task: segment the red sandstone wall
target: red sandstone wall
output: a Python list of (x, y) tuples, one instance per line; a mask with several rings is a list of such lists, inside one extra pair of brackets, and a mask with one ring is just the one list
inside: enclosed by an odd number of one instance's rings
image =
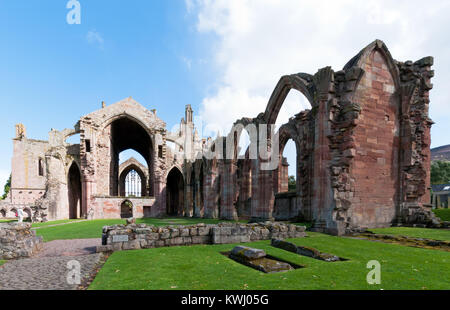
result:
[(394, 82), (391, 74), (388, 69), (386, 61), (378, 51), (374, 51), (370, 55), (363, 66), (365, 73), (355, 93), (354, 102), (361, 104), (361, 113), (354, 131), (356, 146), (356, 153), (350, 173), (354, 179), (354, 195), (352, 209), (352, 223), (361, 226), (371, 227), (388, 225), (395, 218), (395, 206), (397, 202), (397, 194), (399, 169), (398, 165), (399, 157), (399, 100), (396, 96)]

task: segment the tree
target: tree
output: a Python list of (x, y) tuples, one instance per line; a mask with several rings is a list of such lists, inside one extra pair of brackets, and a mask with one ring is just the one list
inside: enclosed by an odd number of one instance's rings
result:
[(296, 181), (295, 177), (291, 175), (290, 177), (289, 175), (288, 182), (288, 191), (295, 191), (296, 189)]
[(431, 165), (431, 184), (441, 184), (450, 183), (450, 162), (444, 161), (433, 161)]
[(2, 197), (1, 198), (2, 200), (6, 198), (10, 190), (11, 186), (11, 173), (4, 187), (4, 193)]

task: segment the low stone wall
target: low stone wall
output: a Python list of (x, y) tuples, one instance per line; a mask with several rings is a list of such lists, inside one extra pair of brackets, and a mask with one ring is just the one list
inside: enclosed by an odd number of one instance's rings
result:
[(121, 218), (121, 206), (123, 202), (128, 201), (132, 202), (132, 216), (136, 218), (151, 217), (155, 217), (159, 214), (156, 208), (155, 203), (155, 197), (116, 197), (102, 196), (98, 196), (93, 198), (92, 203), (92, 209), (95, 210), (92, 215), (92, 219), (105, 218)]
[(0, 224), (0, 259), (11, 259), (23, 257), (29, 257), (41, 249), (43, 245), (43, 241), (41, 236), (37, 237), (35, 231), (31, 231), (31, 223), (19, 223), (16, 222), (12, 223), (4, 223)]
[(249, 224), (231, 223), (209, 224), (199, 224), (188, 226), (173, 226), (159, 227), (143, 224), (115, 225), (103, 227), (102, 246), (97, 246), (97, 252), (102, 252), (149, 248), (169, 246), (191, 245), (204, 244), (218, 244), (241, 243), (263, 240), (269, 240), (273, 238), (298, 238), (306, 235), (304, 226), (300, 226), (276, 222), (266, 222)]

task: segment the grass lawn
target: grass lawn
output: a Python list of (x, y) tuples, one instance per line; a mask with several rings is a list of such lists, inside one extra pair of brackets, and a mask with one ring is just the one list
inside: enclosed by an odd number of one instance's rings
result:
[[(266, 274), (234, 262), (219, 252), (231, 250), (234, 245), (202, 245), (187, 247), (168, 247), (153, 249), (114, 252), (98, 274), (89, 289), (95, 290), (106, 289), (176, 289), (187, 290), (210, 289), (244, 289), (255, 290), (268, 289), (272, 290), (285, 289), (415, 289), (449, 289), (450, 268), (450, 252), (421, 249), (398, 245), (339, 237), (316, 233), (308, 233), (308, 238), (289, 239), (297, 244), (314, 247), (324, 252), (331, 253), (350, 260), (339, 262), (324, 262), (271, 247), (269, 240), (245, 244), (254, 247), (263, 249), (271, 255), (306, 267), (282, 273)], [(381, 265), (381, 285), (368, 285), (365, 277), (369, 271), (365, 266), (369, 260), (378, 260)]]
[(67, 219), (63, 220), (58, 220), (45, 222), (39, 223), (33, 223), (32, 226), (34, 228), (39, 227), (43, 227), (52, 225), (61, 224), (69, 223), (78, 221), (82, 221), (84, 220), (76, 219)]
[(0, 260), (0, 266), (4, 264), (6, 261), (7, 260)]
[[(45, 227), (52, 224), (57, 224), (58, 221), (47, 222), (40, 228), (35, 231), (38, 236), (43, 236), (45, 242), (61, 239), (76, 239), (97, 238), (101, 238), (103, 226), (117, 224), (124, 224), (127, 222), (123, 219), (101, 219), (97, 220), (92, 220), (75, 223), (71, 223), (59, 226)], [(157, 226), (176, 225), (190, 225), (200, 223), (214, 224), (215, 223), (224, 222), (224, 220), (193, 218), (165, 218), (161, 219), (151, 218), (145, 218), (141, 219), (137, 219), (136, 222), (150, 224)]]
[(446, 208), (448, 209), (433, 209), (433, 211), (436, 215), (438, 217), (442, 220), (445, 221), (450, 221), (450, 208)]
[(8, 219), (0, 219), (0, 223), (5, 222), (11, 222), (16, 221), (18, 220)]
[(450, 240), (450, 230), (440, 229), (423, 228), (405, 227), (390, 227), (386, 228), (369, 229), (371, 231), (378, 234), (396, 235), (411, 236), (409, 237), (424, 238), (438, 240)]

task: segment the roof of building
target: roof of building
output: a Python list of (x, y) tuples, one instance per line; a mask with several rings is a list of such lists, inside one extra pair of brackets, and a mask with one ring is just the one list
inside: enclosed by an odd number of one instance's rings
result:
[(441, 184), (431, 185), (432, 189), (433, 193), (434, 192), (449, 191), (450, 193), (450, 183), (448, 184)]

